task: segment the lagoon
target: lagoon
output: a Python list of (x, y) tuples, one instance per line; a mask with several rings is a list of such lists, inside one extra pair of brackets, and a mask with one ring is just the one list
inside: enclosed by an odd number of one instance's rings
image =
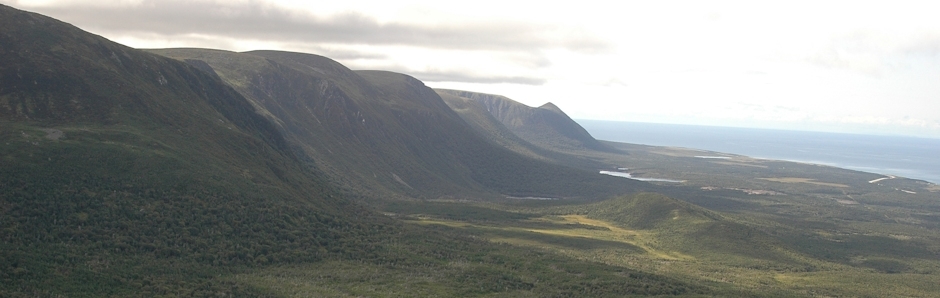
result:
[(651, 182), (663, 182), (678, 183), (682, 183), (686, 181), (660, 178), (652, 178), (634, 177), (629, 173), (610, 171), (601, 171), (598, 173), (602, 174), (631, 179), (640, 181)]

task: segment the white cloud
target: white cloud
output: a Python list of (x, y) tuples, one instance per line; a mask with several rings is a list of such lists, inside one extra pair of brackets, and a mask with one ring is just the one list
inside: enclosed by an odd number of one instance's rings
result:
[(409, 73), (435, 86), (501, 94), (533, 106), (552, 101), (575, 118), (583, 118), (787, 128), (909, 134), (940, 137), (940, 41), (940, 2), (800, 1), (772, 2), (742, 1), (580, 1), (576, 3), (500, 1), (447, 2), (437, 1), (264, 1), (260, 0), (191, 2), (146, 0), (101, 2), (0, 0), (70, 22), (78, 26), (135, 47), (209, 47), (236, 50), (270, 49), (310, 52), (331, 57), (353, 68), (387, 69)]

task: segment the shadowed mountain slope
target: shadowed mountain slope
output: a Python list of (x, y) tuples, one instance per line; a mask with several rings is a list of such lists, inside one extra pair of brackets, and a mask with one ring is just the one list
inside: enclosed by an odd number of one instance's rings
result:
[(619, 151), (596, 140), (590, 134), (552, 103), (548, 103), (536, 108), (530, 107), (502, 96), (466, 91), (442, 89), (437, 89), (438, 93), (451, 95), (478, 101), (484, 108), (511, 131), (528, 142), (541, 147), (563, 152), (587, 149), (608, 152), (619, 152)]
[(545, 161), (562, 164), (588, 170), (592, 170), (603, 168), (607, 168), (611, 166), (580, 155), (557, 151), (537, 146), (521, 138), (508, 128), (487, 110), (482, 101), (459, 96), (440, 90), (435, 90), (449, 107), (460, 115), (460, 117), (485, 138), (498, 146), (506, 148), (522, 155)]
[[(213, 50), (191, 49), (155, 50), (159, 54), (191, 62), (207, 63), (214, 72), (252, 101), (254, 105), (276, 123), (295, 147), (311, 158), (315, 166), (328, 173), (338, 183), (348, 188), (354, 188), (376, 194), (401, 193), (417, 195), (415, 188), (422, 189), (432, 186), (442, 193), (452, 192), (460, 186), (445, 182), (423, 170), (422, 162), (401, 149), (405, 146), (402, 140), (416, 139), (409, 131), (395, 130), (395, 115), (366, 100), (380, 97), (380, 93), (367, 82), (347, 68), (325, 57), (277, 52), (237, 53)], [(428, 178), (419, 181), (418, 176)]]
[[(243, 96), (214, 77), (182, 62), (122, 46), (50, 18), (0, 5), (0, 227), (0, 293), (47, 297), (57, 293), (97, 293), (101, 295), (168, 295), (168, 290), (193, 290), (194, 284), (208, 281), (207, 266), (231, 266), (310, 261), (346, 254), (356, 256), (369, 246), (350, 240), (376, 238), (381, 229), (366, 230), (361, 224), (375, 222), (372, 213), (339, 198), (322, 176), (302, 166), (277, 128), (255, 110)], [(216, 286), (206, 284), (203, 289), (212, 292)]]
[[(260, 94), (312, 92), (306, 99), (328, 99), (308, 105), (286, 101), (279, 109), (256, 110), (255, 104), (219, 80), (238, 73), (215, 72), (208, 63), (192, 60), (187, 63), (124, 47), (56, 20), (0, 5), (0, 297), (95, 297), (186, 296), (265, 297), (299, 295), (298, 286), (305, 296), (347, 296), (392, 295), (445, 297), (466, 296), (623, 296), (631, 294), (702, 293), (703, 287), (660, 276), (517, 248), (501, 246), (441, 229), (409, 225), (371, 211), (342, 198), (324, 175), (308, 165), (316, 163), (302, 146), (333, 140), (408, 150), (394, 145), (397, 139), (423, 138), (446, 148), (463, 146), (430, 130), (402, 136), (383, 129), (385, 143), (372, 143), (365, 137), (375, 137), (361, 126), (374, 118), (369, 109), (388, 106), (361, 105), (348, 97), (356, 92), (384, 95), (376, 100), (412, 98), (399, 106), (416, 125), (439, 124), (413, 115), (459, 119), (453, 112), (438, 113), (444, 105), (420, 82), (404, 75), (369, 74), (390, 90), (340, 89), (339, 84), (372, 84), (352, 72), (333, 73), (329, 80), (291, 80), (257, 76)], [(352, 137), (296, 142), (297, 134), (317, 128), (293, 125), (308, 116), (336, 123), (331, 128)], [(482, 157), (528, 170), (558, 170), (551, 167), (528, 166), (523, 158), (504, 150), (503, 156), (482, 150)], [(252, 55), (248, 62), (296, 73), (301, 71)], [(467, 154), (436, 151), (438, 147), (402, 142), (428, 154), (463, 156)], [(324, 64), (295, 64), (323, 68), (339, 65), (323, 59)], [(466, 169), (463, 178), (481, 174), (480, 170)], [(290, 110), (308, 109), (308, 114), (290, 114)], [(388, 163), (398, 162), (388, 154)]]
[(486, 109), (481, 101), (458, 96), (439, 90), (435, 90), (438, 94), (451, 109), (458, 113), (465, 122), (482, 134), (485, 138), (494, 143), (523, 155), (543, 160), (552, 160), (545, 155), (550, 155), (550, 151), (534, 145), (524, 140), (511, 131), (490, 113)]
[(708, 287), (655, 274), (506, 245), (499, 245), (443, 227), (425, 227), (379, 215), (342, 197), (329, 179), (347, 179), (346, 185), (370, 182), (369, 178), (334, 174), (348, 172), (368, 176), (373, 166), (402, 172), (375, 184), (389, 189), (413, 189), (420, 195), (436, 192), (604, 195), (628, 191), (645, 184), (619, 180), (525, 158), (486, 141), (449, 109), (434, 92), (412, 77), (388, 72), (353, 72), (330, 60), (317, 56), (275, 52), (230, 55), (223, 61), (239, 71), (223, 71), (209, 59), (171, 59), (122, 46), (53, 19), (0, 5), (0, 297), (276, 296), (484, 296), (545, 297), (709, 294)]
[(243, 53), (196, 49), (165, 49), (152, 52), (197, 64), (206, 63), (220, 77), (249, 99), (276, 123), (294, 147), (302, 150), (318, 168), (322, 169), (347, 188), (375, 196), (400, 195), (425, 198), (455, 197), (467, 198), (508, 195), (521, 196), (562, 196), (603, 197), (631, 191), (643, 184), (601, 177), (595, 173), (542, 162), (513, 152), (489, 142), (446, 105), (434, 91), (410, 76), (382, 71), (352, 71), (330, 59), (316, 55), (271, 51), (258, 51)]

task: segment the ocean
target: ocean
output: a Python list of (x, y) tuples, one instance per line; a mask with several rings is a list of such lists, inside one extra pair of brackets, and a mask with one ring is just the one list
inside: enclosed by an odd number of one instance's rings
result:
[(647, 123), (588, 120), (576, 120), (592, 135), (598, 139), (626, 143), (691, 148), (742, 155), (759, 158), (821, 164), (862, 171), (922, 180), (940, 184), (940, 139), (816, 132), (745, 128)]

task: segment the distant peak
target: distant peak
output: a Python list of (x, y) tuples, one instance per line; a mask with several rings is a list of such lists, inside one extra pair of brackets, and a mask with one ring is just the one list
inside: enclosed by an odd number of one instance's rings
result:
[(559, 113), (563, 113), (563, 111), (551, 102), (549, 102), (539, 107), (539, 109), (544, 109), (553, 111)]

